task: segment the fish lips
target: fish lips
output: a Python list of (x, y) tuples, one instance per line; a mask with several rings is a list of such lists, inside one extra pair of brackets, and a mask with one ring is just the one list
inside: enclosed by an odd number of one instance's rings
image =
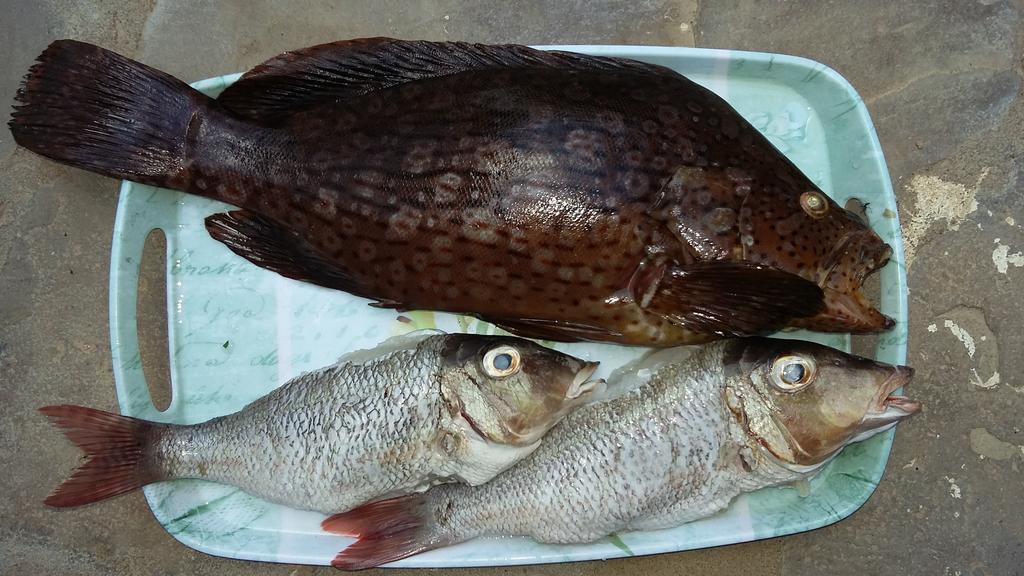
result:
[(577, 373), (566, 392), (566, 398), (571, 399), (579, 398), (594, 392), (605, 385), (605, 381), (603, 378), (591, 379), (591, 377), (595, 372), (599, 366), (599, 362), (587, 362)]
[(863, 431), (877, 430), (888, 427), (920, 412), (922, 408), (922, 404), (903, 395), (893, 394), (899, 389), (909, 385), (914, 373), (912, 368), (905, 366), (896, 366), (891, 374), (882, 385), (873, 405), (862, 422), (861, 427)]
[(817, 324), (808, 327), (815, 330), (823, 320), (825, 323), (834, 322), (827, 327), (837, 331), (842, 331), (854, 334), (870, 334), (889, 330), (895, 326), (895, 320), (879, 311), (866, 296), (860, 287), (852, 293), (843, 293), (825, 288), (825, 311), (811, 320)]
[(863, 284), (866, 279), (887, 265), (893, 253), (893, 249), (870, 230), (851, 235), (835, 249), (821, 285), (825, 293), (825, 310), (810, 322), (817, 324), (835, 324), (830, 327), (853, 333), (875, 333), (888, 330), (895, 326), (895, 321), (878, 310), (864, 293)]
[(868, 277), (878, 272), (888, 264), (894, 251), (891, 246), (881, 241), (873, 232), (873, 249), (867, 250), (872, 253), (866, 257), (866, 264), (860, 278), (860, 284), (857, 289), (857, 295), (862, 299), (864, 304), (871, 312), (871, 318), (868, 323), (883, 330), (888, 330), (895, 326), (895, 320), (888, 316), (884, 315), (873, 306), (864, 294), (863, 283)]

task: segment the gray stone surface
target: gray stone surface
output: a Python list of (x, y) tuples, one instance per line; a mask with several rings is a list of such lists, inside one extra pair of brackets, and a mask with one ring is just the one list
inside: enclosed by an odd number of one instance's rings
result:
[[(858, 89), (873, 116), (888, 159), (914, 261), (910, 270), (910, 363), (919, 369), (913, 393), (926, 404), (926, 413), (900, 430), (883, 483), (861, 511), (835, 526), (782, 539), (647, 558), (538, 567), (462, 571), (466, 574), (755, 574), (1024, 574), (1024, 357), (1024, 255), (1024, 196), (1024, 130), (1022, 1), (939, 2), (875, 0), (859, 2), (634, 1), (481, 3), (469, 1), (247, 2), (0, 0), (0, 100), (11, 97), (22, 74), (50, 40), (66, 36), (95, 42), (155, 65), (188, 81), (246, 68), (280, 51), (334, 39), (373, 35), (496, 42), (693, 45), (781, 52), (809, 57), (832, 65)], [(33, 411), (38, 406), (59, 401), (115, 409), (107, 330), (107, 271), (117, 183), (50, 163), (15, 147), (7, 130), (0, 130), (0, 455), (5, 498), (0, 499), (0, 574), (309, 574), (326, 569), (238, 562), (205, 556), (179, 545), (155, 522), (139, 494), (76, 510), (54, 511), (39, 503), (79, 457)], [(159, 294), (144, 300), (142, 314), (158, 318)], [(146, 337), (159, 343), (159, 322), (146, 323)]]

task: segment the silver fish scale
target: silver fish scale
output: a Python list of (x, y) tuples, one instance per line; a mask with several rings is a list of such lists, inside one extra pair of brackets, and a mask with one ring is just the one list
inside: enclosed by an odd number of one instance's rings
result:
[(682, 363), (662, 367), (648, 384), (614, 400), (582, 408), (555, 426), (535, 453), (482, 487), (441, 486), (428, 493), (426, 503), (437, 522), (428, 538), (439, 543), (464, 540), (480, 535), (528, 535), (541, 542), (575, 543), (592, 541), (616, 531), (632, 529), (657, 529), (678, 525), (724, 507), (750, 481), (739, 482), (743, 474), (737, 446), (728, 441), (730, 434), (729, 416), (721, 398), (721, 345), (712, 344)]
[(451, 463), (437, 451), (437, 440), (449, 424), (440, 391), (441, 365), (437, 339), (413, 349), (400, 350), (362, 364), (343, 363), (302, 375), (236, 413), (193, 426), (161, 428), (150, 461), (162, 478), (193, 477), (231, 484), (262, 498), (300, 508), (325, 511), (340, 511), (384, 495), (424, 488), (437, 478), (451, 474)]

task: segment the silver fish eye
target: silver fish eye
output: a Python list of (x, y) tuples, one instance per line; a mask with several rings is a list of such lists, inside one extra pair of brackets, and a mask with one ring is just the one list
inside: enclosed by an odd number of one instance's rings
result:
[(485, 373), (489, 376), (497, 378), (508, 377), (518, 372), (521, 367), (521, 357), (517, 349), (510, 346), (502, 346), (494, 347), (483, 356), (482, 367)]
[(811, 359), (793, 355), (784, 355), (775, 359), (771, 367), (770, 378), (773, 385), (782, 391), (791, 392), (802, 389), (814, 380), (817, 372), (815, 363)]

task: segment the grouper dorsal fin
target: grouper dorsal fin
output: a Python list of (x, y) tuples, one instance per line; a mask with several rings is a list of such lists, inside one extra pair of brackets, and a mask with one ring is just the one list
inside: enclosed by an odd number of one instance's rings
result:
[(588, 56), (567, 52), (543, 51), (519, 45), (492, 45), (452, 42), (408, 41), (389, 38), (367, 38), (330, 43), (283, 53), (255, 67), (226, 89), (218, 99), (222, 106), (236, 115), (260, 123), (271, 124), (295, 113), (315, 106), (347, 99), (412, 81), (449, 75), (470, 70), (532, 68), (555, 68), (567, 70), (600, 70), (678, 75), (667, 68), (626, 59)]

